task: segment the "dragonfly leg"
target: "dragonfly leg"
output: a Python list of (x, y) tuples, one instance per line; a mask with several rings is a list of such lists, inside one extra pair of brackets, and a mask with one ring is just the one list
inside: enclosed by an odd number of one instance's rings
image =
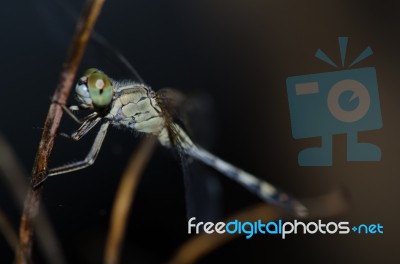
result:
[(75, 132), (70, 135), (70, 134), (60, 132), (58, 135), (63, 137), (77, 141), (82, 137), (88, 133), (88, 132), (102, 119), (97, 116), (97, 113), (93, 113), (83, 118), (81, 122), (81, 120), (79, 120), (81, 125), (79, 129)]
[(100, 117), (93, 119), (95, 117), (92, 117), (83, 122), (79, 128), (68, 137), (76, 141), (78, 141), (84, 136), (94, 127), (99, 123), (102, 118)]
[(75, 115), (73, 111), (83, 110), (78, 106), (76, 105), (65, 106), (67, 105), (60, 103), (57, 101), (53, 101), (53, 103), (60, 105), (66, 114), (72, 118), (76, 123), (81, 124), (88, 119), (93, 117), (94, 116), (98, 114), (95, 112), (81, 119)]
[(79, 124), (83, 124), (86, 120), (92, 119), (98, 115), (97, 112), (93, 112), (93, 113), (86, 116), (81, 119), (75, 115), (76, 114), (72, 111), (82, 110), (78, 107), (80, 106), (73, 105), (69, 107), (65, 106), (66, 105), (61, 105), (61, 106), (66, 114), (72, 118), (75, 122)]
[(62, 109), (63, 107), (64, 112), (68, 114), (73, 120), (79, 124), (81, 124), (85, 121), (79, 119), (73, 112), (74, 106), (70, 106), (72, 107), (70, 108), (64, 105), (61, 105)]
[[(83, 169), (92, 165), (95, 161), (97, 157), (108, 129), (110, 122), (106, 122), (101, 125), (99, 130), (92, 146), (90, 150), (85, 159), (80, 161), (58, 167), (49, 170), (47, 176), (53, 176), (62, 174)], [(92, 123), (86, 126), (86, 121), (80, 128), (83, 132), (79, 133), (79, 128), (77, 132), (73, 133), (72, 137), (74, 140), (78, 140), (84, 135), (99, 122), (102, 118), (98, 118), (97, 120), (87, 121)], [(75, 133), (76, 137), (73, 137)]]

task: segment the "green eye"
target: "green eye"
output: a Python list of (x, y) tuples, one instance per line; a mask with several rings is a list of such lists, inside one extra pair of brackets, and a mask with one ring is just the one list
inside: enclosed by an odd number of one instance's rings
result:
[(84, 75), (88, 78), (87, 83), (89, 91), (90, 98), (92, 99), (94, 105), (98, 107), (104, 107), (108, 106), (111, 102), (113, 97), (113, 91), (111, 81), (109, 77), (105, 74), (97, 69), (91, 68), (86, 71)]

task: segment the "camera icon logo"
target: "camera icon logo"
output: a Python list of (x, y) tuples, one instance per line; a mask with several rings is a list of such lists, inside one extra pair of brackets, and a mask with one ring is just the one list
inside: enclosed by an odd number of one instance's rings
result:
[[(286, 81), (292, 129), (292, 134), (295, 139), (302, 139), (316, 137), (321, 137), (321, 146), (302, 150), (298, 156), (298, 162), (300, 166), (332, 166), (332, 136), (338, 134), (347, 134), (347, 161), (379, 161), (381, 157), (380, 147), (370, 143), (358, 143), (358, 132), (378, 129), (382, 128), (382, 122), (379, 99), (376, 71), (372, 66), (367, 68), (348, 69), (322, 73), (289, 77)], [(339, 42), (342, 61), (344, 67), (347, 42), (347, 37), (340, 37)], [(351, 63), (350, 67), (366, 58), (372, 54), (372, 49), (368, 47)], [(319, 49), (314, 56), (336, 67), (335, 63)]]

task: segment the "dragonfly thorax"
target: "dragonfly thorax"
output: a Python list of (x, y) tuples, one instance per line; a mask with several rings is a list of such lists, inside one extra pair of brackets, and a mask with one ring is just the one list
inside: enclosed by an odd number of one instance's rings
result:
[(114, 83), (114, 95), (109, 114), (105, 117), (109, 119), (114, 126), (120, 126), (129, 128), (139, 132), (148, 133), (157, 135), (162, 131), (165, 126), (165, 120), (162, 111), (157, 102), (155, 92), (149, 87), (143, 84), (134, 82), (120, 83)]

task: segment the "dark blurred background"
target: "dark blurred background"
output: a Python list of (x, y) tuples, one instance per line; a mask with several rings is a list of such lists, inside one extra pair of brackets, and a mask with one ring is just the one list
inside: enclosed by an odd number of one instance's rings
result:
[[(95, 29), (127, 57), (148, 84), (156, 90), (165, 87), (173, 87), (189, 94), (204, 94), (214, 112), (211, 122), (201, 121), (205, 132), (211, 134), (210, 148), (217, 155), (285, 189), (299, 197), (310, 197), (322, 195), (336, 188), (346, 188), (351, 198), (351, 208), (348, 212), (325, 220), (346, 221), (353, 223), (381, 223), (384, 227), (384, 234), (371, 236), (359, 235), (304, 235), (292, 236), (285, 240), (271, 236), (256, 236), (249, 240), (242, 238), (235, 240), (202, 259), (201, 263), (237, 261), (256, 263), (291, 261), (329, 263), (393, 263), (400, 260), (398, 247), (400, 230), (398, 226), (400, 192), (399, 167), (400, 149), (398, 120), (400, 91), (398, 84), (400, 53), (399, 4), (395, 1), (316, 1), (266, 1), (254, 0), (230, 1), (224, 0), (182, 1), (108, 0)], [(14, 148), (26, 171), (31, 170), (45, 117), (74, 28), (76, 19), (54, 0), (2, 2), (0, 10), (0, 69), (2, 81), (0, 91), (0, 130)], [(288, 76), (333, 71), (333, 67), (314, 58), (315, 51), (321, 47), (334, 61), (339, 61), (338, 36), (349, 36), (348, 58), (355, 58), (366, 46), (371, 46), (375, 54), (354, 67), (376, 67), (378, 79), (383, 125), (381, 130), (360, 133), (360, 140), (377, 144), (382, 149), (382, 162), (346, 162), (345, 135), (334, 136), (334, 165), (330, 167), (298, 167), (297, 153), (305, 147), (319, 144), (318, 139), (296, 140), (292, 139), (285, 81)], [(113, 200), (120, 176), (139, 140), (127, 131), (110, 130), (95, 166), (82, 171), (49, 179), (45, 185), (43, 200), (69, 263), (100, 263)], [(130, 218), (122, 255), (122, 263), (164, 263), (188, 237), (185, 207), (183, 178), (179, 162), (169, 151), (159, 147), (144, 174)], [(78, 74), (90, 67), (99, 67), (115, 79), (128, 79), (133, 76), (114, 58), (105, 56), (104, 48), (91, 42)], [(220, 176), (222, 217), (260, 201), (240, 186)], [(54, 166), (82, 158), (86, 155), (92, 141), (91, 137), (75, 144), (63, 138), (57, 138), (50, 164)], [(0, 207), (18, 229), (20, 212), (9, 190), (0, 184)], [(0, 236), (0, 263), (12, 263), (14, 253)], [(72, 132), (77, 126), (65, 117), (61, 127), (62, 132)], [(81, 1), (63, 1), (78, 13), (82, 7)], [(34, 253), (38, 263), (44, 260), (36, 247)]]

